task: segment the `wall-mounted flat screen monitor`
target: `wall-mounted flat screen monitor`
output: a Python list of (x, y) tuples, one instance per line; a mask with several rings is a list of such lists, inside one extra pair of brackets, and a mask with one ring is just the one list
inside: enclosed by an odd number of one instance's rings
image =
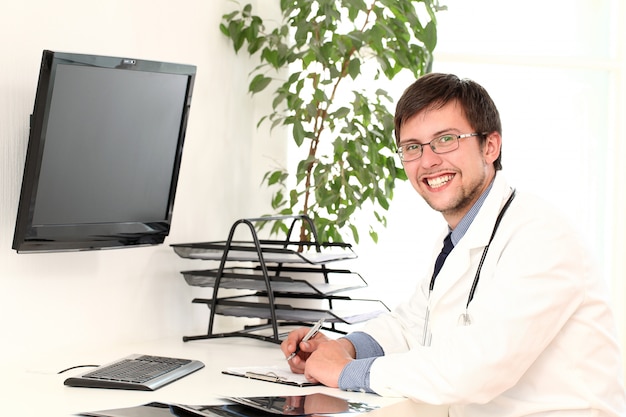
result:
[(33, 110), (30, 120), (30, 131), (13, 243), (13, 249), (19, 252), (73, 251), (153, 245), (162, 243), (169, 232), (196, 70), (196, 66), (144, 60), (140, 59), (56, 52), (45, 50), (43, 54)]

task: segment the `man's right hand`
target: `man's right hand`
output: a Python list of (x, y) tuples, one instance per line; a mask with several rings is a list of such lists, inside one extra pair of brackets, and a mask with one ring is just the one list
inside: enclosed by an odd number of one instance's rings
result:
[[(300, 349), (297, 355), (290, 360), (288, 362), (292, 372), (303, 374), (306, 366), (306, 361), (309, 357), (321, 344), (332, 340), (320, 332), (316, 334), (313, 338), (306, 342), (301, 342), (304, 337), (308, 332), (310, 328), (306, 327), (301, 327), (289, 333), (288, 337), (281, 343), (281, 349), (287, 359), (295, 350), (296, 346), (300, 345)], [(345, 338), (339, 338), (337, 341), (353, 359), (356, 358), (355, 348), (349, 340)]]
[(301, 327), (290, 332), (288, 336), (281, 344), (281, 349), (287, 359), (295, 350), (299, 344), (299, 351), (297, 355), (290, 360), (288, 362), (292, 372), (301, 374), (304, 373), (305, 365), (307, 359), (317, 348), (319, 344), (331, 340), (319, 331), (313, 338), (306, 342), (301, 342), (310, 329), (307, 327)]

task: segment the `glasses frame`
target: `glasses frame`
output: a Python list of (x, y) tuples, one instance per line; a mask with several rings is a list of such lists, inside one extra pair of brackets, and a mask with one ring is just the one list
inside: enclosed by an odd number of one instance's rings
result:
[[(472, 137), (486, 136), (488, 134), (486, 132), (482, 133), (474, 132), (473, 133), (461, 134), (462, 135), (450, 134), (446, 134), (439, 136), (427, 143), (419, 144), (421, 143), (410, 143), (403, 145), (399, 146), (396, 152), (402, 162), (408, 162), (416, 160), (423, 156), (423, 150), (425, 146), (430, 146), (431, 150), (436, 154), (443, 154), (451, 152), (459, 148), (459, 143), (460, 139)], [(455, 137), (456, 141), (456, 147), (442, 151), (437, 150), (433, 143), (438, 141), (442, 138), (449, 136)], [(418, 156), (407, 160), (404, 156), (404, 148), (407, 146), (419, 146), (420, 151)]]

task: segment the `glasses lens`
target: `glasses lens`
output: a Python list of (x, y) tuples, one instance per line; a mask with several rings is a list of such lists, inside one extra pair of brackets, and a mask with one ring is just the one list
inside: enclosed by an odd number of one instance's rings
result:
[(422, 145), (418, 144), (407, 144), (399, 148), (399, 152), (400, 156), (403, 161), (410, 161), (419, 158), (422, 154)]
[(449, 152), (455, 150), (458, 146), (458, 139), (456, 135), (444, 135), (432, 141), (431, 144), (432, 149), (437, 153), (444, 153)]

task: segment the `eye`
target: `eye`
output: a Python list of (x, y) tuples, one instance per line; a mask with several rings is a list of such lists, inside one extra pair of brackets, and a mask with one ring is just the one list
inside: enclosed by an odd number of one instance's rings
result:
[(422, 146), (422, 145), (414, 143), (410, 144), (408, 144), (404, 146), (405, 152), (415, 152), (420, 150)]
[(444, 135), (437, 139), (437, 142), (444, 145), (447, 144), (454, 142), (457, 138), (455, 135)]

